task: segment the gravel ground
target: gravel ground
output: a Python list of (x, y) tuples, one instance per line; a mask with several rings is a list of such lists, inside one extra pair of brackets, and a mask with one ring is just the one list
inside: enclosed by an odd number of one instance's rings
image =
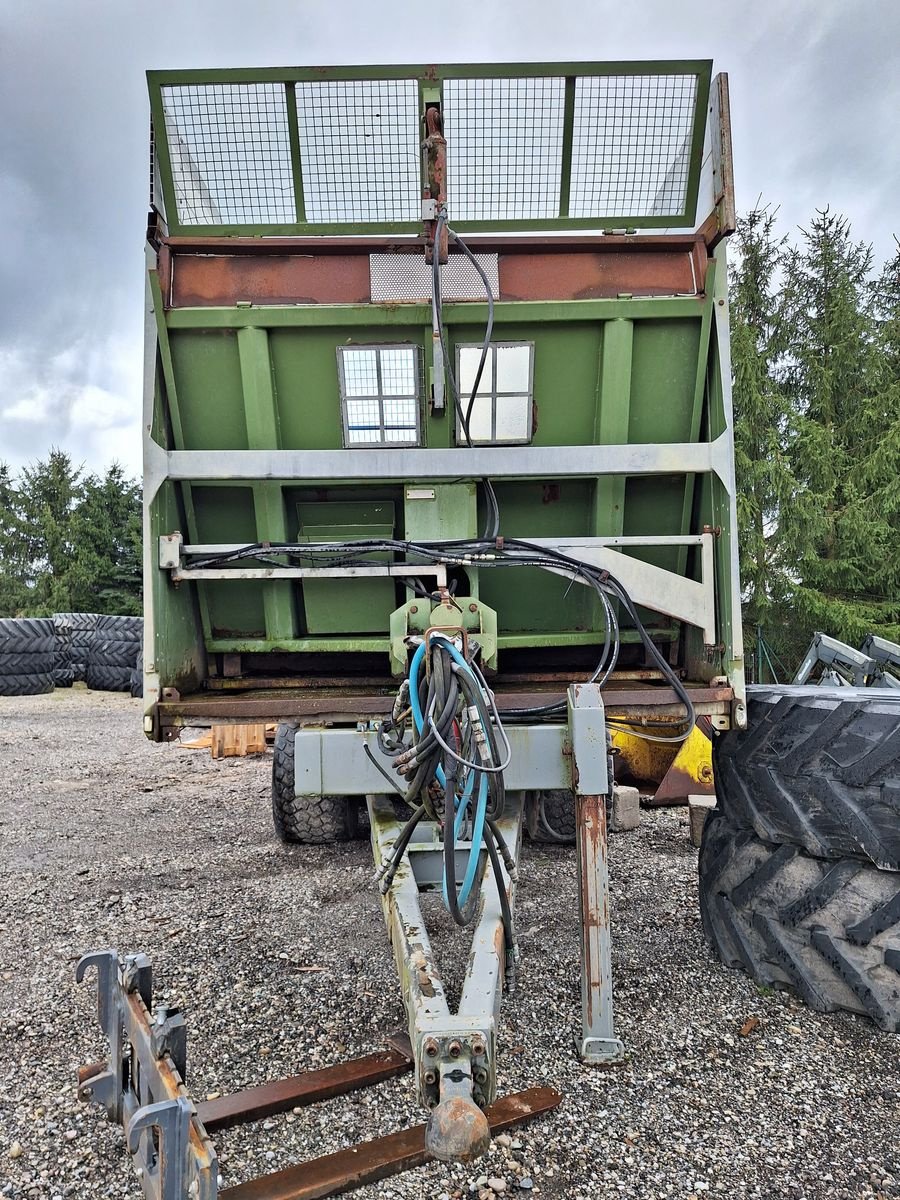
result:
[[(75, 1100), (75, 1068), (102, 1055), (93, 987), (75, 987), (72, 968), (82, 951), (105, 946), (147, 951), (154, 959), (157, 999), (185, 1005), (189, 1030), (189, 1087), (200, 1098), (378, 1049), (380, 1034), (403, 1024), (397, 984), (364, 842), (329, 849), (284, 847), (275, 840), (268, 815), (268, 759), (212, 761), (206, 752), (148, 744), (140, 731), (139, 701), (77, 689), (0, 704), (0, 1197), (139, 1197), (140, 1187), (123, 1151), (122, 1132)], [(682, 812), (645, 812), (639, 832), (614, 837), (611, 848), (614, 973), (618, 1029), (630, 1054), (625, 1066), (605, 1071), (581, 1067), (572, 1050), (580, 1010), (575, 868), (571, 851), (526, 847), (518, 903), (523, 959), (519, 989), (504, 1002), (500, 1041), (501, 1091), (552, 1082), (565, 1096), (557, 1113), (512, 1133), (474, 1168), (430, 1165), (358, 1192), (360, 1198), (456, 1198), (500, 1193), (562, 1197), (868, 1197), (900, 1194), (900, 1040), (847, 1015), (820, 1016), (783, 994), (762, 993), (746, 978), (717, 964), (704, 942), (696, 905), (696, 862)], [(217, 1137), (223, 1183), (230, 1184), (421, 1120), (409, 1075), (357, 1094)], [(751, 1016), (760, 1022), (746, 1037), (740, 1032)]]

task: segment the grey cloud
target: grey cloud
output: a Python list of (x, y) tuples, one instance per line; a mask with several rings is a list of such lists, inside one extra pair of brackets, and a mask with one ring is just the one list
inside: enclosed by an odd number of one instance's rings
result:
[[(115, 455), (136, 466), (139, 456), (141, 326), (143, 299), (142, 233), (147, 197), (147, 109), (144, 72), (149, 67), (280, 65), (286, 62), (331, 63), (712, 57), (731, 76), (738, 206), (752, 205), (758, 195), (780, 205), (783, 229), (805, 222), (814, 207), (830, 203), (851, 217), (856, 235), (873, 241), (882, 259), (892, 251), (900, 162), (891, 144), (900, 98), (895, 49), (900, 42), (900, 6), (893, 1), (759, 0), (755, 3), (648, 0), (630, 5), (563, 0), (457, 0), (432, 24), (413, 0), (307, 2), (260, 0), (249, 8), (236, 0), (159, 0), (150, 9), (131, 0), (45, 0), (29, 5), (0, 2), (0, 214), (6, 234), (0, 266), (0, 457), (20, 464), (59, 444), (98, 469)], [(43, 406), (44, 421), (22, 418), (28, 404)]]

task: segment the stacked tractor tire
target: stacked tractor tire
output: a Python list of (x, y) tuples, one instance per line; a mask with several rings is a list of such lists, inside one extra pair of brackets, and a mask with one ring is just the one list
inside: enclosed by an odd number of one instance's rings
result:
[(135, 669), (141, 648), (142, 618), (138, 617), (99, 615), (89, 645), (89, 654), (85, 672), (85, 681), (89, 689), (113, 691), (132, 691), (132, 673)]
[(54, 677), (57, 666), (58, 641), (53, 620), (49, 618), (0, 619), (0, 696), (24, 696), (51, 692), (54, 688)]
[(59, 613), (50, 618), (0, 618), (0, 696), (20, 696), (40, 694), (81, 681), (94, 690), (125, 691), (139, 697), (142, 689), (142, 618), (88, 613)]
[(706, 933), (723, 962), (746, 971), (759, 985), (790, 988), (815, 1010), (844, 1010), (869, 1016), (882, 1029), (900, 1033), (900, 693), (846, 688), (757, 687), (748, 689), (748, 727), (720, 735), (713, 748), (718, 802), (705, 825), (700, 857), (701, 906)]

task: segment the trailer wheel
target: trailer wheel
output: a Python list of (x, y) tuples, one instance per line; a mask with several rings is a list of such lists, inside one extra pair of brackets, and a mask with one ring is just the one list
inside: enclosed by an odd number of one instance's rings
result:
[(359, 805), (357, 798), (335, 795), (296, 795), (294, 789), (295, 782), (294, 759), (296, 726), (281, 724), (276, 731), (272, 778), (272, 803), (274, 828), (281, 840), (288, 843), (321, 844), (350, 840), (356, 836)]
[(725, 965), (742, 969), (760, 984), (791, 989), (813, 1009), (827, 1013), (840, 1009), (869, 1016), (881, 1029), (900, 1033), (900, 873), (880, 870), (855, 858), (827, 859), (814, 857), (795, 845), (766, 843), (749, 830), (737, 828), (717, 809), (706, 821), (700, 855), (700, 903), (705, 933)]
[(530, 839), (537, 844), (557, 844), (574, 845), (576, 838), (575, 793), (567, 788), (529, 792), (526, 801), (526, 824)]
[(719, 804), (732, 825), (753, 830), (765, 842), (800, 846), (814, 856), (837, 859), (848, 857), (868, 861), (883, 869), (900, 870), (900, 694), (850, 689), (804, 688), (755, 687), (748, 689), (748, 729), (730, 731), (714, 740), (714, 767)]

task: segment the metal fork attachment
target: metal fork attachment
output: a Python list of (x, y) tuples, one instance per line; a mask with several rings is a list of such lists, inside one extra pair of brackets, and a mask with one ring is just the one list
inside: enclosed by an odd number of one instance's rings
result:
[[(175, 1010), (152, 1006), (152, 974), (150, 960), (143, 953), (121, 959), (115, 950), (107, 949), (85, 955), (76, 966), (76, 981), (82, 982), (89, 967), (97, 968), (99, 1023), (109, 1043), (109, 1060), (80, 1068), (78, 1098), (102, 1104), (110, 1118), (124, 1126), (127, 1148), (135, 1161), (145, 1200), (321, 1200), (422, 1164), (430, 1157), (425, 1142), (425, 1126), (413, 1127), (228, 1188), (220, 1188), (216, 1153), (208, 1133), (345, 1094), (399, 1075), (413, 1068), (411, 1048), (404, 1034), (393, 1036), (386, 1050), (331, 1067), (305, 1073), (195, 1105), (185, 1089), (186, 1028), (183, 1016)], [(561, 1097), (550, 1088), (534, 1088), (499, 1100), (484, 1114), (493, 1133), (556, 1108)]]

